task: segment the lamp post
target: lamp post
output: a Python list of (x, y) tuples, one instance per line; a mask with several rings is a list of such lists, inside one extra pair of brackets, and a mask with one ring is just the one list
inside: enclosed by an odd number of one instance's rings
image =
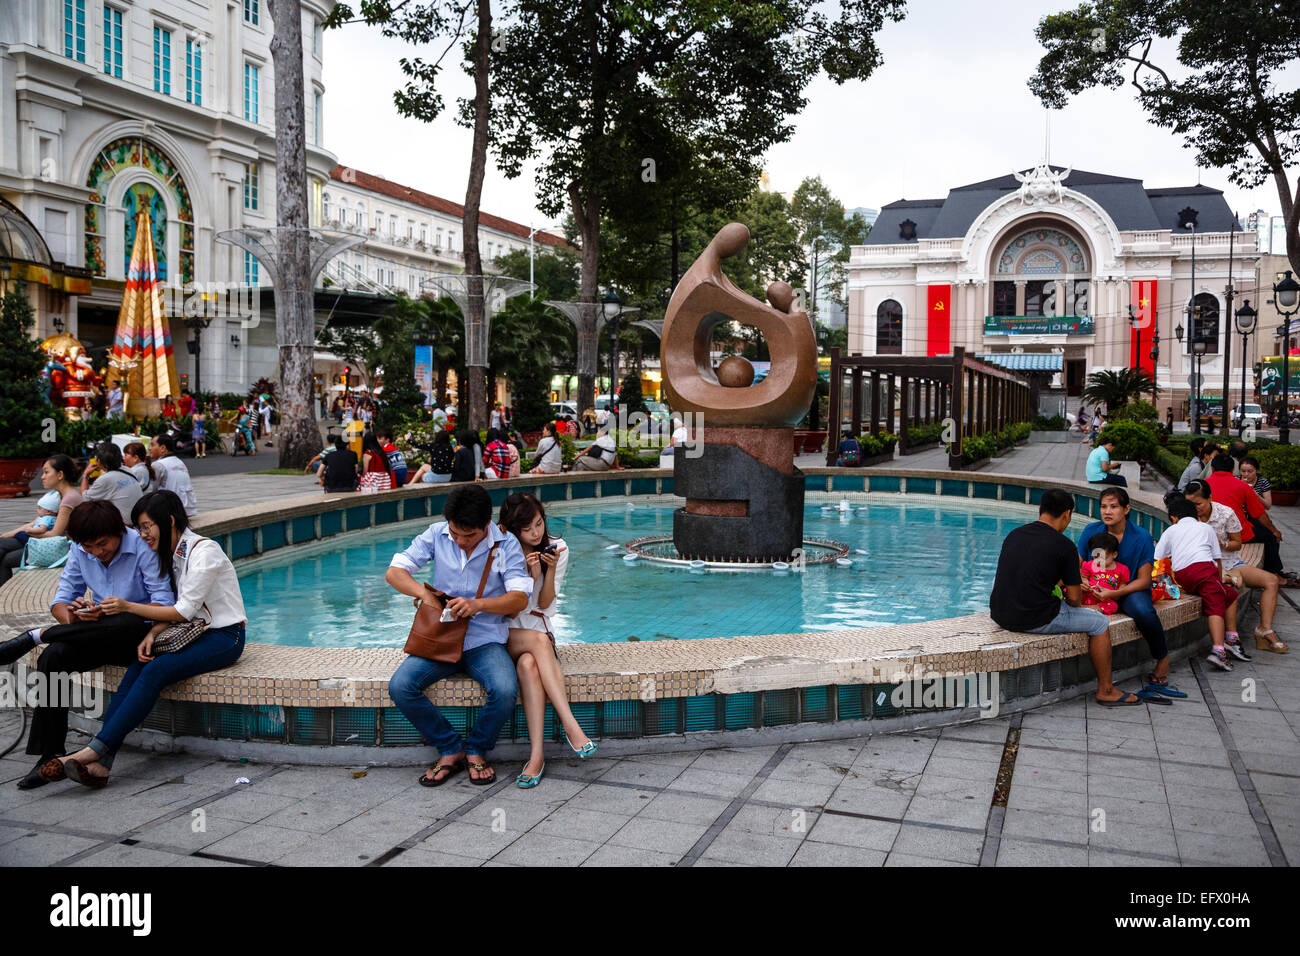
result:
[[(1224, 418), (1223, 427), (1225, 436), (1229, 433), (1230, 426), (1229, 409), (1229, 395), (1231, 347), (1231, 336), (1226, 326), (1223, 331), (1224, 351), (1224, 376), (1223, 399)], [(1233, 302), (1235, 295), (1235, 287), (1233, 277), (1235, 236), (1239, 220), (1234, 211), (1232, 222), (1232, 230), (1230, 234), (1228, 283), (1225, 289), (1225, 308), (1224, 321), (1233, 314)], [(1244, 417), (1245, 396), (1243, 391), (1240, 401)], [(1244, 379), (1244, 351), (1242, 357)]]
[[(1191, 296), (1186, 309), (1189, 327), (1189, 347), (1193, 348), (1202, 338), (1199, 320), (1199, 310), (1196, 306), (1196, 288), (1195, 283), (1196, 261), (1195, 231), (1198, 215), (1198, 211), (1189, 206), (1179, 212), (1180, 225), (1191, 232)], [(1196, 377), (1193, 417), (1193, 434), (1200, 434), (1200, 367), (1199, 360), (1194, 360), (1193, 365)]]
[(1274, 298), (1273, 303), (1283, 320), (1282, 326), (1283, 342), (1283, 407), (1279, 438), (1280, 443), (1289, 445), (1289, 420), (1288, 365), (1290, 346), (1290, 327), (1291, 317), (1299, 309), (1297, 304), (1300, 297), (1300, 284), (1293, 278), (1291, 270), (1286, 270), (1283, 278), (1273, 286)]
[(614, 395), (617, 387), (617, 344), (619, 320), (623, 312), (622, 301), (611, 285), (601, 299), (602, 309), (609, 329), (610, 341), (610, 359), (609, 363), (610, 377), (610, 395), (612, 408)]
[(1142, 328), (1136, 315), (1132, 304), (1128, 304), (1128, 320), (1132, 329), (1136, 332), (1137, 337), (1136, 346), (1133, 352), (1134, 361), (1137, 369), (1141, 371), (1141, 362), (1142, 348), (1141, 337)]
[(1158, 323), (1155, 323), (1153, 329), (1152, 347), (1150, 353), (1153, 367), (1152, 376), (1153, 385), (1152, 398), (1152, 402), (1153, 408), (1157, 407), (1158, 401), (1157, 395), (1158, 385), (1159, 338)]
[(1209, 341), (1206, 337), (1196, 337), (1191, 340), (1192, 349), (1195, 359), (1195, 374), (1196, 378), (1195, 395), (1195, 433), (1200, 435), (1201, 401), (1201, 391), (1203, 382), (1202, 369), (1203, 356), (1208, 351)]
[[(1175, 335), (1180, 347), (1183, 341), (1185, 332), (1184, 326), (1180, 323), (1175, 328)], [(1189, 382), (1189, 388), (1194, 380), (1195, 373), (1193, 370), (1193, 375)], [(1189, 396), (1189, 407), (1193, 400), (1190, 396)]]
[(1238, 332), (1242, 337), (1242, 350), (1241, 354), (1242, 370), (1242, 375), (1239, 424), (1238, 429), (1240, 439), (1244, 433), (1245, 423), (1246, 370), (1245, 365), (1247, 338), (1255, 328), (1257, 320), (1257, 311), (1251, 307), (1248, 299), (1243, 299), (1243, 305), (1235, 312), (1235, 325)]
[(212, 319), (204, 318), (197, 316), (183, 318), (185, 326), (194, 333), (194, 337), (188, 344), (188, 351), (194, 356), (195, 378), (195, 386), (194, 391), (195, 395), (201, 395), (201, 334), (210, 324)]
[(554, 227), (532, 227), (530, 223), (529, 240), (529, 252), (530, 270), (529, 279), (530, 285), (534, 280), (534, 237), (536, 233)]

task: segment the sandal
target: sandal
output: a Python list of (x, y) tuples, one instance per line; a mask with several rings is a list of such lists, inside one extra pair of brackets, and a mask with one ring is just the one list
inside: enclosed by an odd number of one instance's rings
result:
[(1271, 628), (1266, 630), (1256, 627), (1254, 633), (1258, 650), (1284, 654), (1289, 651), (1289, 646), (1277, 638), (1275, 631)]
[(108, 785), (108, 776), (98, 776), (91, 774), (85, 765), (72, 758), (67, 758), (63, 761), (64, 771), (67, 777), (91, 789), (101, 789)]
[[(1136, 706), (1144, 702), (1134, 694), (1129, 693), (1125, 693), (1118, 700), (1103, 700), (1099, 698), (1093, 698), (1098, 705), (1105, 707)], [(1134, 698), (1132, 700), (1126, 699), (1130, 697)]]
[[(433, 774), (431, 778), (427, 770), (419, 776), (418, 781), (422, 786), (431, 787), (439, 787), (465, 769), (467, 763), (463, 758), (448, 764), (438, 763), (433, 769)], [(442, 771), (446, 771), (445, 775), (438, 777)]]
[(476, 778), (471, 771), (470, 782), (475, 785), (482, 786), (490, 785), (496, 781), (495, 771), (487, 762), (483, 761), (468, 764), (470, 771), (478, 770), (481, 774), (486, 771), (489, 775), (485, 778), (479, 777)]

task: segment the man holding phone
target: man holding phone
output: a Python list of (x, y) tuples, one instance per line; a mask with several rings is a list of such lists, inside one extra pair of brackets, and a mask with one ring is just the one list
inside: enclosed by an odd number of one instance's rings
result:
[[(100, 606), (107, 597), (170, 607), (175, 601), (171, 585), (161, 577), (157, 557), (133, 529), (127, 529), (117, 508), (107, 499), (84, 501), (71, 512), (66, 531), (72, 543), (50, 611), (57, 625), (33, 629), (0, 645), (0, 665), (13, 663), (37, 645), (46, 645), (36, 669), (46, 677), (47, 688), (63, 682), (50, 676), (86, 671), (107, 664), (127, 666), (136, 660), (136, 647), (155, 623), (130, 613), (106, 614)], [(39, 757), (34, 768), (17, 786), (28, 790), (63, 778), (61, 761), (52, 759), (65, 753), (68, 722), (66, 701), (50, 700), (34, 709), (27, 753)]]

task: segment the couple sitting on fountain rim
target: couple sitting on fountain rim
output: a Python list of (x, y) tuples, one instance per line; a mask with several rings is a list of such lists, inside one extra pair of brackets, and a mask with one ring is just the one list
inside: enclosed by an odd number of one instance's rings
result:
[[(531, 750), (529, 761), (515, 780), (520, 789), (538, 786), (544, 771), (544, 716), (548, 698), (574, 752), (583, 760), (596, 752), (596, 745), (584, 733), (571, 712), (548, 618), (553, 615), (569, 556), (564, 542), (548, 535), (543, 507), (533, 494), (512, 493), (502, 505), (497, 524), (492, 523), (490, 494), (479, 485), (467, 485), (450, 492), (444, 510), (444, 520), (433, 525), (393, 558), (385, 579), (392, 588), (419, 601), (428, 591), (413, 575), (433, 562), (432, 587), (449, 595), (445, 610), (458, 618), (469, 618), (461, 660), (449, 663), (408, 656), (391, 678), (388, 691), (396, 706), (440, 753), (439, 762), (419, 777), (423, 786), (440, 786), (468, 766), (472, 784), (489, 785), (497, 778), (486, 758), (515, 706), (517, 694), (522, 696)], [(483, 686), (487, 700), (466, 740), (462, 738), (424, 693), (431, 684), (462, 671)], [(474, 596), (490, 555), (492, 562), (480, 599)]]

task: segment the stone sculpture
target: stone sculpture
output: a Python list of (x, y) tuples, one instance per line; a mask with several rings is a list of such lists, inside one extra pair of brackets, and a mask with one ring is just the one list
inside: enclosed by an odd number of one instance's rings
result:
[[(664, 390), (671, 409), (695, 414), (698, 424), (693, 441), (701, 444), (700, 455), (680, 454), (674, 457), (674, 489), (687, 500), (674, 516), (674, 544), (681, 555), (721, 561), (788, 560), (801, 545), (805, 477), (793, 463), (793, 429), (806, 414), (816, 390), (817, 357), (814, 330), (807, 313), (798, 307), (790, 284), (776, 281), (767, 288), (767, 305), (738, 289), (721, 271), (721, 261), (742, 251), (751, 239), (744, 224), (730, 223), (718, 232), (675, 289), (666, 312), (661, 339)], [(753, 368), (743, 357), (727, 357), (715, 370), (710, 356), (713, 330), (727, 320), (759, 329), (768, 345), (772, 365), (768, 376), (755, 386)]]

